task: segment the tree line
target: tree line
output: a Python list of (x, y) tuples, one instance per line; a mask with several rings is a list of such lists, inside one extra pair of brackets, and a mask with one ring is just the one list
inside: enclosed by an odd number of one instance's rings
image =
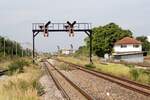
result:
[[(103, 57), (105, 53), (111, 54), (113, 51), (113, 47), (115, 42), (125, 37), (133, 37), (133, 33), (129, 30), (123, 29), (118, 25), (114, 23), (110, 23), (108, 24), (103, 26), (95, 27), (92, 29), (93, 35), (92, 46), (93, 46), (92, 50), (93, 48), (93, 54), (99, 56), (99, 57)], [(88, 52), (90, 44), (89, 39), (90, 41), (89, 37), (86, 37), (84, 40), (86, 44), (87, 45), (79, 47), (78, 51), (76, 51), (76, 55), (80, 54), (87, 55), (88, 55), (89, 52)], [(136, 38), (136, 39), (142, 42), (142, 50), (146, 52), (150, 52), (150, 41), (149, 43), (146, 36), (139, 36), (137, 37)]]
[(7, 56), (21, 56), (19, 57), (24, 56), (31, 56), (32, 52), (31, 54), (31, 50), (27, 49), (22, 49), (24, 48), (20, 45), (21, 44), (15, 41), (9, 40), (11, 39), (7, 39), (4, 37), (0, 36), (0, 57)]

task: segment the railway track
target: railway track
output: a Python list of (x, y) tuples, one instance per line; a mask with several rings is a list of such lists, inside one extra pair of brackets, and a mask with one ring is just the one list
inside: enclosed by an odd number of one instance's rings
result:
[[(49, 74), (52, 78), (57, 87), (61, 92), (64, 98), (68, 100), (72, 100), (72, 98), (65, 89), (64, 87), (66, 86), (63, 86), (62, 85), (59, 79), (61, 78), (58, 79), (58, 76), (56, 79), (56, 71), (58, 75), (59, 74), (65, 81), (66, 81), (68, 85), (67, 84), (68, 88), (69, 86), (73, 86), (71, 87), (74, 88), (78, 93), (78, 95), (77, 94), (76, 92), (77, 97), (78, 96), (81, 97), (79, 96), (84, 96), (78, 100), (94, 100), (94, 98), (82, 89), (79, 87), (68, 78), (61, 72), (53, 65), (49, 62), (47, 61), (44, 62), (44, 63), (46, 67), (46, 71), (47, 70)], [(52, 69), (49, 68), (50, 66), (51, 68)], [(52, 72), (54, 72), (55, 70), (55, 73)], [(76, 98), (75, 100), (77, 100)]]
[(148, 96), (150, 96), (150, 86), (146, 85), (140, 84), (136, 82), (122, 78), (118, 77), (108, 74), (102, 72), (94, 71), (96, 70), (87, 69), (83, 66), (79, 65), (69, 62), (58, 59), (54, 59), (60, 62), (63, 62), (70, 65), (71, 66), (76, 68), (87, 73), (89, 73), (93, 75), (104, 79), (120, 85), (121, 86), (134, 91), (142, 94)]
[(8, 70), (0, 70), (0, 76), (4, 75)]
[(50, 71), (45, 62), (44, 61), (45, 68), (44, 66), (46, 73), (47, 71), (47, 74), (51, 77), (55, 84), (58, 90), (60, 90), (60, 91), (62, 95), (66, 100), (70, 100), (70, 98), (60, 84), (51, 71)]

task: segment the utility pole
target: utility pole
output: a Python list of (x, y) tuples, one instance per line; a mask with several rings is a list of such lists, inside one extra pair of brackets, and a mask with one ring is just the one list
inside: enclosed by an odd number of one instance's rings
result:
[(24, 52), (23, 45), (26, 43), (22, 42), (21, 43), (21, 48), (22, 46), (21, 53), (22, 58), (24, 56)]
[(15, 40), (16, 46), (16, 57), (17, 55), (17, 42)]
[(21, 54), (22, 52), (22, 57), (25, 56), (29, 56), (28, 51), (29, 53), (28, 48), (29, 46), (31, 49), (30, 45), (31, 47), (31, 43), (27, 42), (21, 42), (22, 48)]
[(27, 47), (26, 50), (26, 56), (29, 56), (29, 52)]
[(5, 36), (4, 38), (4, 58), (5, 56)]
[(12, 51), (11, 54), (13, 58), (13, 41), (12, 43)]
[(22, 48), (22, 58), (24, 56), (24, 52)]

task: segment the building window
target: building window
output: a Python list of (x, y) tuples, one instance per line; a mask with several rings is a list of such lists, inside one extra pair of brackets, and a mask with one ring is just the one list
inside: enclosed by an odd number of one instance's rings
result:
[(121, 45), (121, 48), (126, 48), (128, 46), (126, 45)]
[(132, 46), (135, 48), (138, 48), (139, 46), (140, 45), (136, 44)]

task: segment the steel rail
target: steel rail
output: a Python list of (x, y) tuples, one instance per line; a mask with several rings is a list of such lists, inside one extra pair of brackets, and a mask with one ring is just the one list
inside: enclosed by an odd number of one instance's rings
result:
[(61, 93), (64, 98), (68, 100), (71, 100), (67, 93), (65, 91), (60, 84), (53, 74), (49, 69), (45, 62), (44, 61), (45, 69), (47, 72), (50, 77), (51, 75), (51, 77), (55, 84), (58, 90), (60, 90)]
[(60, 71), (55, 67), (56, 66), (47, 61), (49, 64), (50, 65), (64, 78), (66, 79), (64, 80), (66, 80), (77, 90), (86, 98), (88, 99), (86, 100), (95, 100), (95, 98), (90, 95), (84, 90), (82, 89), (68, 78)]
[(118, 84), (124, 87), (139, 93), (144, 94), (142, 95), (150, 96), (150, 86), (141, 84), (134, 81), (133, 81), (126, 79), (122, 78), (112, 75), (105, 73), (90, 69), (88, 69), (83, 66), (79, 65), (66, 61), (58, 59), (55, 59), (55, 60), (66, 63), (73, 66), (74, 67), (76, 67), (78, 69), (91, 74), (95, 76), (100, 77), (107, 80)]
[(7, 70), (4, 70), (0, 71), (0, 76), (4, 75), (6, 71), (7, 72), (9, 71)]

